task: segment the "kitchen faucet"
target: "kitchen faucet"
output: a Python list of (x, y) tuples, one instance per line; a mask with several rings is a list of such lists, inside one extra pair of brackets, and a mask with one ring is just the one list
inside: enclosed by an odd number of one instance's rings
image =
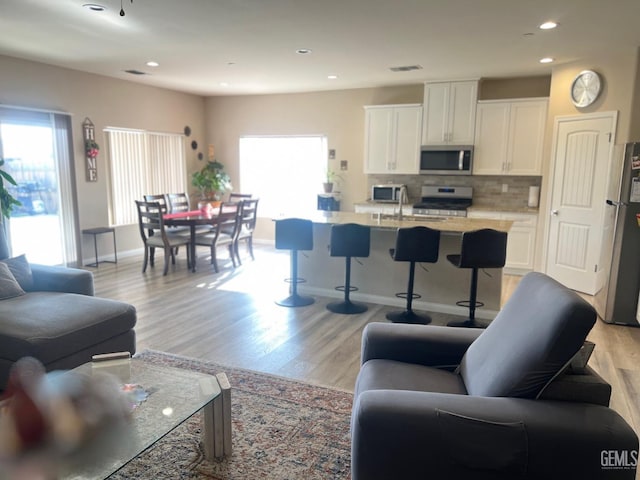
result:
[(407, 194), (407, 189), (406, 185), (402, 185), (398, 193), (398, 220), (401, 221), (403, 220), (403, 202), (408, 201)]

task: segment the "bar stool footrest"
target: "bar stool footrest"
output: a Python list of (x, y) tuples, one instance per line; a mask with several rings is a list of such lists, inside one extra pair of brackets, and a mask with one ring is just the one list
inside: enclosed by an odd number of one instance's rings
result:
[[(409, 295), (409, 293), (407, 292), (399, 292), (401, 293), (397, 293), (394, 295), (398, 298), (408, 299)], [(414, 293), (410, 295), (412, 299), (417, 299), (422, 298), (422, 295)]]
[[(344, 292), (346, 289), (347, 288), (343, 285), (344, 286), (339, 286), (335, 287), (335, 290)], [(359, 290), (358, 287), (350, 286), (349, 291), (350, 292), (356, 291)]]
[[(456, 304), (457, 306), (468, 307), (466, 308), (470, 307), (470, 300), (460, 300), (462, 301), (457, 301)], [(479, 301), (476, 301), (475, 305), (477, 309), (484, 306), (484, 303)]]
[(298, 277), (299, 278), (294, 279), (289, 277), (290, 278), (285, 278), (284, 281), (286, 283), (295, 283), (297, 284), (302, 283), (306, 283), (306, 279)]

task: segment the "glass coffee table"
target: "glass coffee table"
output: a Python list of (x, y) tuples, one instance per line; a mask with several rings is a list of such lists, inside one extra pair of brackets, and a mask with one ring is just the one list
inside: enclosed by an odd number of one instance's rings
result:
[[(71, 371), (83, 374), (91, 374), (97, 371), (104, 371), (116, 375), (123, 384), (135, 385), (149, 395), (133, 411), (131, 420), (124, 431), (99, 455), (93, 455), (90, 461), (84, 461), (80, 464), (68, 465), (60, 472), (58, 478), (67, 480), (78, 479), (103, 479), (114, 473), (149, 447), (161, 439), (198, 411), (203, 410), (203, 443), (206, 457), (210, 459), (223, 456), (224, 450), (221, 444), (224, 426), (230, 427), (230, 415), (227, 422), (223, 421), (223, 408), (230, 407), (222, 404), (223, 397), (218, 379), (214, 376), (196, 372), (151, 364), (140, 359), (135, 358), (125, 361), (85, 364)], [(230, 442), (230, 429), (228, 435)]]

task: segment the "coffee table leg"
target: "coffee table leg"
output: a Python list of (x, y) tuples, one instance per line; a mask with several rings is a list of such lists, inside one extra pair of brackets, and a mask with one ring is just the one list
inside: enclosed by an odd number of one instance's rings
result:
[[(223, 410), (222, 401), (222, 396), (219, 395), (202, 408), (203, 447), (206, 459), (211, 460), (224, 457), (223, 422), (222, 414)], [(213, 376), (205, 380), (211, 382), (218, 382)], [(201, 379), (201, 388), (203, 386)]]

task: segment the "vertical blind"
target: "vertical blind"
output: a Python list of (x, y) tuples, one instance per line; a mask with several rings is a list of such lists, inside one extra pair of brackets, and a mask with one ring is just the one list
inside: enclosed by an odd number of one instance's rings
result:
[(184, 135), (175, 134), (163, 134), (140, 131), (107, 129), (106, 134), (110, 164), (110, 219), (112, 225), (122, 225), (135, 224), (138, 220), (134, 200), (142, 200), (145, 194), (184, 192), (186, 184)]

